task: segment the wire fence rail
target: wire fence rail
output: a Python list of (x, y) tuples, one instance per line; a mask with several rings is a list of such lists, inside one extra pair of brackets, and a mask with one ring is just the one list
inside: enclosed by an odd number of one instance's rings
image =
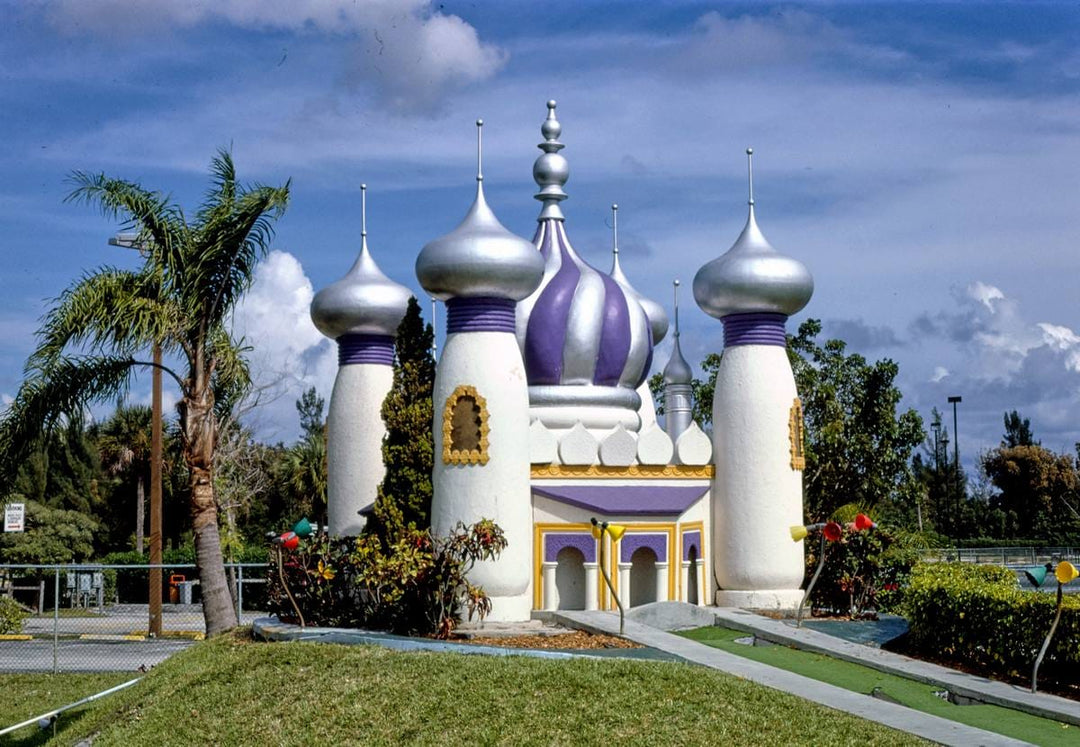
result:
[[(205, 625), (196, 566), (192, 564), (148, 565), (74, 564), (60, 565), (0, 564), (0, 595), (12, 598), (31, 613), (14, 632), (0, 634), (0, 672), (48, 672), (143, 671), (204, 637)], [(265, 608), (266, 564), (234, 563), (225, 565), (240, 622), (246, 624), (265, 613), (257, 611)], [(149, 575), (153, 568), (162, 569), (161, 635), (150, 634)]]
[(1046, 563), (1055, 563), (1065, 560), (1075, 563), (1080, 562), (1080, 549), (1068, 547), (988, 547), (986, 548), (939, 548), (925, 549), (920, 552), (921, 560), (928, 562), (956, 562), (987, 565), (999, 565), (1015, 569), (1029, 566), (1042, 565)]

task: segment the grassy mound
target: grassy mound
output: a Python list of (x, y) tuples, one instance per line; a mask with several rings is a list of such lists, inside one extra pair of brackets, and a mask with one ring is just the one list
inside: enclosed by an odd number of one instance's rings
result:
[(64, 721), (55, 743), (72, 744), (92, 734), (94, 747), (110, 745), (385, 744), (709, 744), (904, 745), (922, 743), (914, 737), (704, 668), (670, 663), (610, 660), (560, 660), (429, 653), (401, 653), (378, 648), (296, 643), (278, 644), (254, 643), (238, 635), (199, 643), (152, 670), (141, 683)]

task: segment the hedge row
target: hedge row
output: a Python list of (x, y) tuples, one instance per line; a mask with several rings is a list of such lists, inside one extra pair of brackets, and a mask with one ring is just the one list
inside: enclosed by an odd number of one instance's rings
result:
[[(1051, 626), (1055, 610), (1055, 594), (1020, 590), (1014, 571), (996, 566), (975, 566), (968, 564), (922, 563), (913, 569), (904, 604), (912, 643), (922, 653), (945, 659), (973, 664), (988, 671), (1011, 676), (1029, 676), (1043, 639)], [(1061, 620), (1040, 670), (1040, 677), (1065, 682), (1080, 682), (1080, 599), (1066, 595)]]

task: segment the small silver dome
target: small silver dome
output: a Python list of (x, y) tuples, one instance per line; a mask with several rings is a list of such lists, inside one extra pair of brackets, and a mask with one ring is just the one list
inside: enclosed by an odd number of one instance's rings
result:
[(624, 288), (628, 295), (637, 301), (644, 311), (649, 322), (653, 346), (659, 344), (666, 335), (669, 325), (669, 321), (666, 311), (662, 305), (641, 295), (632, 285), (621, 268), (617, 238), (617, 218), (618, 204), (612, 204), (613, 226), (613, 264), (609, 275)]
[(678, 310), (678, 289), (681, 282), (677, 279), (673, 281), (674, 295), (674, 321), (673, 348), (669, 361), (663, 371), (663, 378), (666, 385), (681, 384), (688, 385), (693, 382), (693, 371), (681, 352)]
[[(532, 243), (510, 232), (498, 220), (488, 205), (483, 192), (482, 171), (478, 170), (476, 199), (462, 223), (451, 232), (425, 245), (416, 261), (416, 276), (428, 293), (441, 301), (456, 297), (496, 297), (518, 301), (532, 293), (543, 278), (544, 260)], [(478, 143), (482, 121), (478, 120)]]
[[(790, 316), (803, 308), (812, 296), (814, 286), (813, 279), (807, 268), (799, 261), (781, 254), (772, 247), (761, 232), (755, 218), (751, 169), (749, 211), (746, 225), (735, 243), (725, 254), (701, 267), (695, 277), (693, 285), (694, 298), (701, 309), (713, 317), (720, 318), (733, 314), (753, 312), (773, 312)], [(752, 149), (747, 150), (748, 157), (752, 155)]]
[[(396, 336), (398, 327), (407, 310), (408, 301), (412, 294), (408, 288), (388, 278), (377, 265), (368, 249), (366, 233), (366, 200), (362, 199), (362, 237), (360, 254), (346, 275), (318, 292), (313, 299), (310, 310), (312, 320), (321, 333), (334, 340), (348, 333)], [(362, 195), (366, 194), (366, 185), (361, 185)]]

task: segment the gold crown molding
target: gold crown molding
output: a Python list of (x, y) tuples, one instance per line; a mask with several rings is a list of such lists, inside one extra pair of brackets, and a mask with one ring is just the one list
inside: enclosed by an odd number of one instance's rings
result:
[[(475, 465), (485, 465), (489, 460), (489, 438), (488, 411), (485, 398), (478, 393), (475, 387), (468, 385), (458, 385), (447, 399), (444, 407), (442, 428), (443, 434), (443, 450), (442, 457), (444, 464)], [(480, 435), (478, 449), (454, 449), (452, 442), (452, 418), (454, 409), (459, 400), (467, 396), (474, 400), (480, 412)]]
[(616, 479), (620, 478), (649, 479), (711, 479), (715, 473), (714, 465), (633, 465), (624, 467), (620, 466), (588, 465), (532, 465), (531, 478), (536, 479), (579, 478), (595, 478)]
[(791, 469), (797, 471), (805, 470), (804, 431), (804, 420), (802, 404), (800, 399), (796, 396), (791, 407), (789, 417), (789, 434), (791, 463)]

